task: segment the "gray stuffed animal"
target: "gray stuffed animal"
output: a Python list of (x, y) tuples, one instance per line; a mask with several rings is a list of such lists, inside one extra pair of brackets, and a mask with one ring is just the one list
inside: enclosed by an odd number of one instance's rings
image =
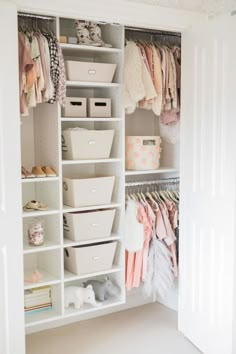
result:
[(120, 291), (119, 287), (110, 280), (108, 276), (104, 281), (93, 280), (89, 280), (83, 283), (83, 284), (86, 288), (88, 285), (92, 285), (95, 295), (96, 300), (100, 301), (102, 302), (106, 300), (110, 297), (116, 297), (119, 295)]

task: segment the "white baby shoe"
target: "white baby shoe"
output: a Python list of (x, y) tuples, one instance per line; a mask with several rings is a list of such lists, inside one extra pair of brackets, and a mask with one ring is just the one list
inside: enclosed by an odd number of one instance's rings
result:
[(95, 46), (101, 46), (100, 42), (96, 41), (91, 39), (90, 34), (90, 32), (87, 27), (88, 27), (88, 22), (79, 20), (76, 20), (75, 23), (76, 30), (77, 36), (78, 44), (82, 45)]
[(102, 39), (101, 32), (101, 28), (99, 24), (95, 22), (90, 22), (89, 25), (90, 38), (96, 43), (100, 43), (101, 46), (111, 48), (112, 46), (111, 44), (105, 43)]

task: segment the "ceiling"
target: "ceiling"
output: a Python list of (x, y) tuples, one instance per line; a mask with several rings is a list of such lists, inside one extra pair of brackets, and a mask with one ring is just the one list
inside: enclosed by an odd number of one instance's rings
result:
[(210, 15), (214, 15), (230, 11), (236, 9), (236, 0), (128, 0), (128, 1), (146, 4), (162, 6), (166, 7), (179, 9), (183, 10), (187, 10), (199, 12), (206, 13)]

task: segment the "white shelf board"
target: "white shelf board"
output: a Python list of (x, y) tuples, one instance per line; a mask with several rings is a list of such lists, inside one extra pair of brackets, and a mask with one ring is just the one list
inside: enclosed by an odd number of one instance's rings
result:
[(76, 316), (81, 315), (92, 312), (96, 312), (102, 310), (112, 307), (123, 305), (125, 302), (124, 300), (120, 300), (115, 298), (111, 298), (113, 299), (106, 300), (101, 306), (95, 307), (86, 304), (80, 309), (75, 309), (74, 307), (70, 306), (70, 308), (66, 309), (64, 315), (60, 315), (54, 310), (49, 310), (44, 312), (32, 314), (25, 315), (25, 328), (30, 328), (30, 327), (46, 323), (51, 321), (62, 320), (60, 319)]
[(115, 88), (120, 87), (120, 85), (119, 83), (115, 83), (97, 82), (92, 82), (74, 81), (66, 81), (67, 88), (68, 87), (82, 87), (95, 88)]
[(93, 206), (81, 207), (75, 208), (65, 205), (63, 207), (63, 213), (75, 212), (84, 211), (95, 210), (100, 209), (117, 208), (122, 206), (122, 204), (121, 203), (111, 202), (110, 204), (106, 204)]
[(32, 217), (44, 216), (49, 215), (53, 215), (61, 213), (59, 212), (61, 211), (54, 209), (50, 209), (49, 207), (49, 210), (43, 211), (33, 211), (27, 212), (23, 211), (22, 216), (23, 218)]
[(35, 246), (29, 245), (26, 241), (24, 244), (24, 249), (23, 253), (25, 254), (41, 252), (46, 251), (58, 249), (62, 246), (56, 242), (54, 242), (47, 240), (45, 240), (44, 244), (40, 246)]
[[(42, 281), (35, 283), (24, 282), (24, 288), (25, 290), (39, 287), (48, 285), (52, 285), (60, 283), (59, 277), (57, 277), (51, 274), (43, 269), (37, 268), (37, 269), (42, 275)], [(24, 274), (24, 278), (30, 278), (32, 273), (36, 270), (34, 269), (27, 269)]]
[(62, 117), (61, 120), (63, 122), (93, 122), (91, 121), (98, 122), (118, 122), (122, 120), (122, 118), (103, 118), (101, 117), (97, 118), (91, 117), (80, 118), (66, 117)]
[(166, 167), (162, 167), (156, 170), (152, 170), (136, 171), (126, 170), (125, 175), (128, 176), (140, 175), (153, 174), (170, 173), (177, 173), (178, 171), (177, 169), (173, 168)]
[(61, 317), (58, 313), (58, 312), (52, 309), (53, 310), (47, 310), (47, 311), (30, 314), (25, 315), (25, 327), (28, 328), (32, 326), (37, 325), (55, 320), (61, 319)]
[(22, 183), (28, 183), (43, 182), (48, 182), (59, 181), (59, 177), (47, 177), (43, 178), (22, 178)]
[(96, 307), (85, 303), (81, 309), (75, 309), (75, 308), (71, 306), (67, 309), (65, 309), (64, 317), (69, 317), (78, 315), (82, 315), (87, 313), (100, 311), (111, 307), (119, 306), (124, 304), (125, 302), (124, 300), (120, 300), (115, 298), (113, 298), (103, 302), (101, 306), (98, 306)]
[(61, 43), (60, 45), (62, 49), (65, 54), (74, 54), (78, 51), (88, 52), (101, 53), (105, 53), (109, 54), (110, 53), (121, 53), (122, 51), (121, 49), (117, 48), (98, 47), (83, 45), (75, 44)]
[(114, 265), (111, 269), (97, 272), (89, 273), (81, 275), (77, 275), (73, 273), (66, 270), (64, 270), (64, 282), (68, 282), (76, 280), (84, 279), (97, 276), (109, 274), (116, 273), (123, 271), (123, 270), (124, 269), (119, 266)]
[(108, 158), (106, 159), (97, 159), (79, 160), (62, 160), (62, 164), (65, 165), (85, 164), (95, 163), (108, 163), (121, 162), (121, 158)]
[(121, 238), (121, 236), (115, 234), (111, 234), (111, 236), (110, 237), (95, 239), (91, 240), (79, 241), (76, 242), (66, 238), (64, 238), (64, 247), (70, 247), (83, 245), (87, 245), (95, 243), (99, 243), (109, 241), (120, 240)]

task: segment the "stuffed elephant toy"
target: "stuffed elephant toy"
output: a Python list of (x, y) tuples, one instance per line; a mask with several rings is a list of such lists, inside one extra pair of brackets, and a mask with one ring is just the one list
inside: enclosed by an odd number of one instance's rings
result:
[(104, 281), (93, 280), (89, 280), (83, 283), (84, 286), (86, 287), (90, 285), (92, 286), (94, 291), (96, 300), (100, 301), (102, 302), (106, 300), (110, 297), (118, 297), (120, 291), (119, 287), (110, 280), (108, 276)]
[(64, 304), (65, 308), (68, 308), (70, 304), (74, 304), (75, 309), (80, 309), (83, 305), (85, 303), (92, 304), (90, 305), (96, 306), (100, 306), (100, 304), (96, 302), (95, 297), (95, 293), (94, 293), (92, 285), (89, 285), (85, 288), (74, 286), (72, 286), (65, 288), (64, 299)]

